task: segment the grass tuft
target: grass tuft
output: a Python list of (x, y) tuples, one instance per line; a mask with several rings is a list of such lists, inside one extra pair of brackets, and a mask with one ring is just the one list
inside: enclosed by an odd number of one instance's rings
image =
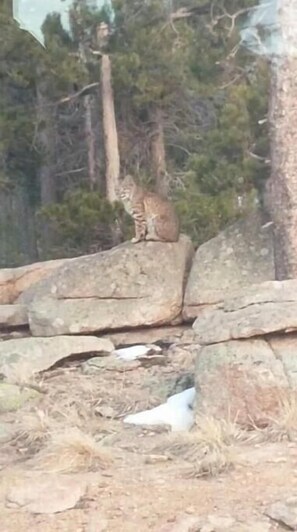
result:
[(191, 477), (214, 476), (233, 467), (236, 461), (236, 456), (234, 448), (234, 444), (243, 438), (243, 432), (233, 423), (222, 420), (218, 420), (209, 416), (202, 416), (196, 419), (196, 427), (192, 432), (186, 433), (172, 433), (167, 435), (165, 441), (154, 452), (164, 453), (171, 457), (178, 457), (183, 459), (191, 464), (187, 476)]
[(90, 435), (77, 428), (73, 428), (62, 431), (51, 433), (49, 440), (45, 446), (36, 456), (34, 460), (36, 468), (52, 472), (66, 473), (85, 472), (108, 467), (112, 462), (112, 454), (108, 451)]

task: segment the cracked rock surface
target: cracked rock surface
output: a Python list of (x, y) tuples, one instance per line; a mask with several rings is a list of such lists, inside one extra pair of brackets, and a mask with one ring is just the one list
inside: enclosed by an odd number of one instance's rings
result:
[(66, 334), (75, 334), (147, 326), (159, 326), (179, 322), (181, 317), (185, 279), (193, 256), (193, 245), (188, 237), (182, 235), (177, 243), (146, 242), (135, 244), (125, 243), (105, 252), (73, 259), (57, 269), (49, 276), (24, 291), (17, 301), (28, 306), (29, 323), (31, 332), (34, 336), (50, 336)]
[(197, 399), (197, 412), (227, 418), (244, 425), (251, 425), (265, 426), (270, 418), (277, 417), (283, 401), (289, 399), (297, 390), (297, 280), (280, 281), (270, 281), (252, 286), (222, 301), (219, 307), (207, 308), (196, 320), (193, 326), (197, 343), (202, 347), (197, 347), (196, 377)]

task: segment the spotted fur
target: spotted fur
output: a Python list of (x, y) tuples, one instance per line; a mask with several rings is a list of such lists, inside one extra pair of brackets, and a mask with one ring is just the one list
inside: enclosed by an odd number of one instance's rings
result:
[(118, 193), (119, 197), (123, 204), (126, 211), (133, 218), (135, 226), (135, 236), (132, 240), (134, 243), (145, 240), (161, 241), (166, 242), (176, 242), (179, 238), (179, 220), (172, 204), (169, 200), (162, 198), (156, 194), (148, 191), (136, 184), (132, 176), (128, 175), (121, 182)]

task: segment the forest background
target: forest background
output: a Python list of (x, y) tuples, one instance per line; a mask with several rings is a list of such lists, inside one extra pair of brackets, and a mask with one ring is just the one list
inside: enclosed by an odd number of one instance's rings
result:
[(254, 0), (194, 0), (114, 0), (100, 9), (90, 0), (74, 0), (69, 12), (69, 33), (63, 28), (59, 13), (49, 14), (43, 24), (44, 48), (13, 20), (11, 1), (2, 0), (0, 11), (0, 267), (9, 267), (52, 258), (75, 256), (109, 248), (131, 235), (131, 222), (114, 198), (112, 181), (128, 172), (150, 188), (166, 194), (174, 201), (182, 222), (182, 230), (190, 235), (196, 247), (215, 235), (228, 224), (251, 211), (262, 200), (265, 182), (270, 172), (267, 114), (269, 91), (269, 64), (264, 55), (250, 50), (242, 41), (242, 32), (258, 2)]

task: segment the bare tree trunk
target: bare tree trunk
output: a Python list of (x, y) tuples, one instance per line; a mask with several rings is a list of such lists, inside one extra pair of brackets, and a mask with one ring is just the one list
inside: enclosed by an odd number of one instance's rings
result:
[(271, 215), (274, 225), (275, 271), (277, 280), (297, 278), (297, 104), (297, 84), (296, 80), (297, 66), (297, 28), (296, 24), (297, 16), (297, 0), (282, 0), (281, 8), (278, 12), (279, 24), (278, 44), (282, 47), (273, 67), (271, 84), (270, 107), (271, 141), (271, 154), (272, 170), (270, 196), (271, 206)]
[(111, 64), (109, 56), (102, 53), (101, 66), (102, 103), (103, 115), (103, 125), (104, 135), (105, 155), (106, 177), (106, 196), (109, 201), (114, 202), (117, 198), (117, 188), (119, 183), (120, 165), (120, 161), (118, 143), (118, 138), (115, 114), (113, 92), (111, 78)]
[(91, 95), (87, 95), (84, 97), (85, 119), (85, 134), (87, 147), (88, 165), (88, 173), (90, 188), (90, 190), (94, 190), (98, 179), (96, 166), (96, 138), (92, 122), (92, 112), (93, 104), (92, 106), (93, 98)]
[(156, 186), (156, 190), (159, 194), (167, 196), (168, 191), (168, 185), (166, 179), (167, 172), (166, 169), (166, 157), (164, 137), (163, 116), (162, 110), (158, 107), (152, 107), (150, 114), (150, 118), (152, 131), (151, 136), (151, 147), (152, 165), (152, 169), (154, 174)]

